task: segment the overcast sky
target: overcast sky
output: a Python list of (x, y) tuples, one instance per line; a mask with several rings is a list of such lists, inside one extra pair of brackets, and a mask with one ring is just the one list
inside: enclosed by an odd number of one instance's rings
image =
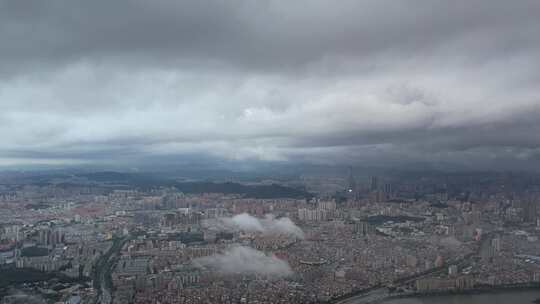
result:
[(540, 164), (540, 0), (369, 1), (349, 0), (240, 1), (172, 0), (108, 1), (0, 0), (0, 165), (104, 163), (124, 160), (198, 157), (220, 161), (271, 161), (324, 164), (402, 164), (422, 162), (455, 164), (467, 168), (533, 168)]

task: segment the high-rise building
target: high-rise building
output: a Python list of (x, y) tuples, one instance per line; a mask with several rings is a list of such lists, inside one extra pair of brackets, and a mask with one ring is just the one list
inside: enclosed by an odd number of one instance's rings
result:
[(300, 208), (302, 209), (298, 209), (298, 219), (302, 221), (324, 221), (328, 220), (330, 213), (328, 210), (320, 209), (314, 209)]
[(370, 186), (370, 190), (373, 191), (379, 190), (378, 189), (378, 178), (376, 176), (372, 176), (371, 179)]
[(376, 203), (383, 202), (385, 201), (387, 196), (385, 194), (383, 191), (373, 191), (369, 193), (369, 199), (371, 203)]
[(48, 228), (44, 228), (44, 229), (39, 230), (38, 237), (38, 244), (42, 246), (49, 247), (53, 247), (64, 242), (64, 234), (61, 228), (52, 229)]
[(501, 250), (501, 239), (499, 238), (495, 238), (491, 240), (491, 246), (494, 248), (495, 252), (500, 252)]
[(481, 257), (484, 262), (492, 262), (493, 258), (495, 255), (495, 250), (494, 246), (487, 246), (481, 249)]
[(317, 203), (318, 209), (329, 210), (336, 210), (337, 206), (335, 200), (323, 200), (325, 201), (320, 201)]
[(366, 236), (372, 234), (375, 230), (373, 226), (369, 223), (366, 221), (357, 221), (356, 223), (355, 221), (354, 227), (353, 229), (354, 233), (364, 236)]
[(51, 233), (50, 229), (43, 229), (39, 230), (39, 237), (38, 244), (44, 246), (48, 246), (50, 243), (50, 237)]
[(435, 267), (440, 267), (444, 266), (444, 258), (440, 255), (438, 255), (435, 260)]
[(457, 265), (450, 265), (448, 269), (448, 272), (449, 276), (456, 276), (458, 273), (458, 269)]
[(524, 202), (523, 207), (524, 214), (524, 218), (523, 218), (525, 222), (535, 222), (537, 218), (537, 205), (535, 201), (531, 199), (529, 199)]
[(387, 183), (383, 185), (385, 186), (384, 187), (383, 189), (384, 193), (388, 196), (392, 196), (393, 191), (393, 187), (391, 183)]

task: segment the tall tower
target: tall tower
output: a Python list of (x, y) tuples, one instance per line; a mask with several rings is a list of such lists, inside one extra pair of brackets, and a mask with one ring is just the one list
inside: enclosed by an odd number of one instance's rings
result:
[(348, 187), (348, 192), (352, 193), (356, 193), (357, 191), (357, 185), (355, 179), (353, 175), (353, 172), (352, 167), (349, 167)]

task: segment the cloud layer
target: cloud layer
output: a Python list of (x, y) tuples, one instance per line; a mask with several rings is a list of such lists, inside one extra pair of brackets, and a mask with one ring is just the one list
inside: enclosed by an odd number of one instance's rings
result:
[(222, 231), (234, 231), (255, 232), (259, 232), (264, 234), (283, 235), (287, 235), (302, 239), (304, 238), (304, 234), (302, 230), (289, 219), (285, 217), (277, 218), (270, 214), (266, 215), (265, 219), (259, 219), (246, 213), (244, 213), (231, 217), (225, 217), (203, 221), (203, 225), (207, 228)]
[(291, 161), (313, 163), (367, 163), (372, 164), (443, 163), (470, 168), (529, 168), (540, 163), (540, 76), (539, 1), (477, 1), (348, 1), (255, 1), (236, 0), (217, 3), (213, 1), (128, 0), (114, 3), (107, 1), (32, 1), (0, 1), (0, 137), (0, 165), (43, 162), (57, 164), (137, 162), (147, 158), (199, 156), (217, 160)]
[(222, 273), (229, 274), (240, 274), (251, 275), (255, 274), (279, 277), (284, 277), (294, 274), (287, 262), (273, 256), (268, 256), (261, 252), (249, 247), (242, 246), (238, 246), (230, 249), (224, 253), (206, 257), (198, 258), (193, 261), (194, 264), (214, 269)]

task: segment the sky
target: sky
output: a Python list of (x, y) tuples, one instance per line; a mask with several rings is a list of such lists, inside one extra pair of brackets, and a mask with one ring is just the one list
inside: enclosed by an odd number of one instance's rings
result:
[(54, 0), (0, 1), (0, 166), (35, 165), (117, 164), (171, 160), (224, 162), (259, 162), (289, 164), (358, 164), (393, 166), (424, 164), (470, 169), (535, 170), (540, 165), (540, 1), (474, 0), (438, 1), (363, 0), (227, 1), (134, 0), (110, 1)]

